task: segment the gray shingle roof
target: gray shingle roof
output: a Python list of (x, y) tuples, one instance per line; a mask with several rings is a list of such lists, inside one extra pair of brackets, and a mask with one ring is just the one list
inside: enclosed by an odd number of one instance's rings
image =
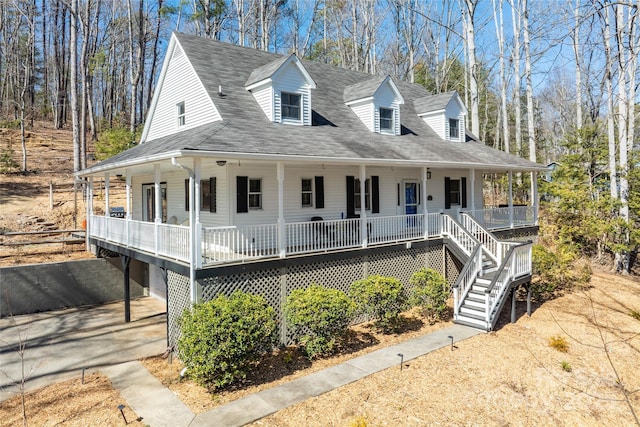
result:
[(382, 83), (386, 78), (385, 76), (376, 76), (367, 80), (350, 85), (346, 87), (345, 86), (343, 99), (345, 103), (361, 99), (367, 98), (373, 96), (378, 89)]
[(287, 61), (292, 54), (285, 57), (284, 56), (264, 65), (253, 70), (245, 84), (245, 86), (249, 86), (253, 84), (269, 78)]
[(415, 99), (413, 103), (415, 110), (417, 114), (422, 114), (435, 111), (444, 110), (449, 103), (456, 92), (452, 90), (451, 92), (447, 92), (423, 97)]
[[(180, 44), (224, 120), (146, 142), (97, 165), (90, 169), (104, 169), (134, 162), (140, 162), (142, 158), (180, 150), (208, 151), (247, 155), (280, 155), (323, 158), (325, 163), (332, 159), (353, 159), (355, 163), (370, 160), (383, 161), (387, 160), (423, 164), (427, 166), (444, 165), (499, 170), (510, 168), (524, 170), (543, 170), (544, 166), (491, 148), (468, 137), (466, 143), (444, 141), (417, 115), (414, 101), (424, 99), (429, 95), (424, 87), (400, 81), (396, 84), (405, 101), (401, 107), (401, 136), (385, 135), (370, 132), (351, 109), (343, 102), (346, 87), (365, 88), (385, 79), (302, 59), (303, 65), (315, 81), (317, 88), (311, 92), (313, 109), (312, 118), (313, 126), (293, 126), (270, 122), (245, 86), (258, 69), (263, 76), (278, 62), (287, 58), (274, 54), (189, 35), (175, 34)], [(216, 95), (220, 84), (224, 89), (225, 97)], [(436, 100), (444, 99), (447, 95), (435, 95)]]

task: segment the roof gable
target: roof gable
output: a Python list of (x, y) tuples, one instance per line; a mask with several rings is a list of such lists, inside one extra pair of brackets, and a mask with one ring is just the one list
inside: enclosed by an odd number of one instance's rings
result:
[(344, 102), (348, 105), (366, 100), (375, 98), (376, 94), (386, 85), (389, 85), (395, 96), (399, 104), (404, 104), (404, 100), (398, 88), (391, 77), (387, 75), (388, 76), (379, 76), (350, 85), (344, 88), (343, 97)]
[(278, 75), (281, 73), (291, 64), (295, 65), (302, 76), (306, 84), (312, 89), (316, 89), (316, 84), (315, 82), (304, 66), (294, 53), (293, 53), (288, 56), (279, 58), (255, 69), (251, 73), (245, 84), (246, 89), (250, 90), (273, 81), (277, 80)]
[(445, 111), (453, 102), (466, 116), (467, 110), (457, 91), (452, 91), (448, 92), (444, 92), (439, 94), (425, 96), (414, 100), (414, 107), (418, 115), (423, 115), (439, 113)]

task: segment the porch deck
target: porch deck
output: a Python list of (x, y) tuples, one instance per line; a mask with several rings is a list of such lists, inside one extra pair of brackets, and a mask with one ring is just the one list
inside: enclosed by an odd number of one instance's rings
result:
[[(267, 258), (284, 258), (288, 256), (317, 253), (442, 237), (445, 232), (441, 213), (422, 214), (375, 217), (366, 217), (366, 232), (362, 232), (364, 219), (344, 219), (285, 223), (282, 228), (277, 224), (265, 224), (242, 227), (194, 227), (196, 239), (201, 243), (193, 245), (196, 268), (228, 263), (234, 263)], [(90, 237), (142, 252), (188, 264), (192, 259), (191, 230), (189, 226), (174, 225), (103, 216), (91, 215), (88, 231)], [(525, 206), (467, 211), (480, 224), (490, 231), (527, 227), (537, 225), (533, 207)]]

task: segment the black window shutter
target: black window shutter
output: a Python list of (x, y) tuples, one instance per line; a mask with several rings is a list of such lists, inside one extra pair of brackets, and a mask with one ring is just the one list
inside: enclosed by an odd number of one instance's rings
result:
[(189, 203), (189, 179), (185, 179), (185, 211), (189, 211), (190, 208)]
[(210, 177), (209, 182), (210, 180), (210, 212), (215, 213), (217, 209), (216, 202), (216, 186), (217, 178), (215, 177)]
[(353, 176), (346, 176), (346, 192), (347, 200), (346, 198), (347, 210), (347, 218), (351, 218), (355, 217), (355, 211), (354, 190), (355, 180)]
[(466, 208), (467, 206), (467, 201), (466, 182), (466, 178), (462, 176), (461, 181), (461, 200), (462, 208)]
[(445, 209), (450, 209), (451, 205), (451, 200), (450, 193), (451, 189), (450, 184), (450, 179), (449, 177), (445, 177)]
[(244, 213), (248, 212), (248, 176), (237, 176), (236, 191), (237, 213)]
[(379, 177), (377, 176), (372, 176), (371, 179), (372, 188), (371, 189), (372, 192), (371, 197), (372, 209), (372, 213), (378, 213), (380, 212), (379, 189)]
[(322, 176), (316, 176), (315, 179), (315, 207), (318, 208), (324, 208), (324, 177)]
[(400, 198), (401, 200), (400, 191), (400, 183), (398, 183), (397, 186), (397, 206), (400, 206)]

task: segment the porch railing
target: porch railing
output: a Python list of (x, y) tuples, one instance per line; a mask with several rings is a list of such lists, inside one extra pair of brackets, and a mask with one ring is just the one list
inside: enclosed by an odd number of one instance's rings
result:
[(533, 206), (516, 206), (512, 207), (504, 207), (478, 210), (468, 211), (483, 227), (489, 230), (503, 229), (517, 227), (532, 225), (536, 223), (534, 208)]
[(473, 285), (478, 275), (482, 269), (482, 245), (478, 243), (473, 250), (469, 259), (458, 276), (452, 288), (453, 289), (454, 303), (454, 317), (459, 313), (460, 308)]
[[(201, 238), (202, 261), (206, 264), (232, 262), (271, 257), (338, 250), (362, 246), (394, 243), (446, 235), (455, 241), (469, 257), (478, 243), (474, 233), (470, 233), (450, 216), (437, 213), (431, 213), (426, 216), (422, 214), (375, 217), (366, 218), (366, 243), (361, 229), (362, 219), (327, 220), (286, 223), (280, 240), (278, 224), (219, 227), (204, 227), (197, 233)], [(189, 262), (191, 250), (189, 227), (92, 215), (90, 219), (90, 236), (121, 245), (184, 262)], [(528, 207), (523, 207), (523, 214), (528, 218)], [(506, 213), (502, 208), (492, 217)], [(488, 211), (484, 212), (484, 218), (490, 218)]]
[(108, 241), (127, 247), (133, 248), (180, 261), (189, 262), (190, 258), (190, 248), (189, 227), (159, 223), (129, 220), (118, 218), (112, 218), (93, 214), (90, 218), (90, 235)]

